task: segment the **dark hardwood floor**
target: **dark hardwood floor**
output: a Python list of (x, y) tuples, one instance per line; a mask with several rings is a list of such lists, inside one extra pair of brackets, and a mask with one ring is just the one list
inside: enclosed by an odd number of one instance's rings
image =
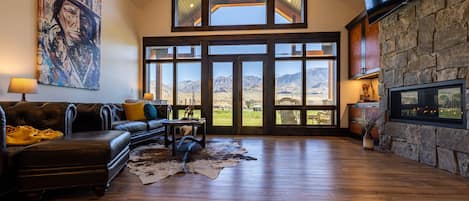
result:
[(371, 201), (417, 201), (440, 200), (448, 201), (469, 200), (469, 180), (438, 169), (429, 167), (388, 153), (362, 150), (360, 142), (354, 139), (334, 137), (251, 137), (235, 136), (231, 138), (239, 139), (244, 147), (248, 149), (249, 155), (259, 159), (255, 161), (243, 161), (236, 167), (224, 169), (216, 180), (211, 180), (203, 176), (190, 174), (173, 176), (163, 182), (150, 185), (142, 185), (136, 176), (129, 173), (127, 169), (115, 180), (107, 193), (101, 198), (96, 197), (92, 191), (85, 189), (79, 189), (56, 192), (46, 194), (46, 200), (89, 200), (112, 201), (127, 200), (131, 201), (144, 200), (260, 200), (298, 200)]

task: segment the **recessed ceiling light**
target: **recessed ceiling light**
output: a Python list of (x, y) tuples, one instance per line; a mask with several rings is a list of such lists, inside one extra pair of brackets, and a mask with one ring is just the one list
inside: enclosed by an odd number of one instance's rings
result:
[[(191, 2), (190, 7), (193, 8), (194, 6), (193, 2), (192, 4)], [(290, 1), (291, 1), (292, 0), (290, 0)]]

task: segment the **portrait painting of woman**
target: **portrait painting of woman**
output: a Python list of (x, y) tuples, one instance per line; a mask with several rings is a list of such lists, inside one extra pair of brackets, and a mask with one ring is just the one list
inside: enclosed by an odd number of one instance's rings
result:
[(39, 0), (39, 28), (38, 51), (38, 66), (39, 82), (44, 84), (67, 87), (80, 88), (95, 90), (99, 89), (100, 65), (100, 46), (101, 0)]

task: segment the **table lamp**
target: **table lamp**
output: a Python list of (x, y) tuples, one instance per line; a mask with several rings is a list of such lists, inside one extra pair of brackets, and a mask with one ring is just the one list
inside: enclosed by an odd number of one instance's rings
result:
[(26, 95), (24, 94), (33, 94), (37, 93), (37, 81), (36, 79), (24, 78), (11, 78), (8, 90), (9, 93), (21, 93), (22, 95), (22, 99), (21, 101), (25, 102), (26, 100)]
[(152, 93), (144, 93), (144, 95), (143, 99), (147, 101), (153, 101), (154, 99), (154, 94)]

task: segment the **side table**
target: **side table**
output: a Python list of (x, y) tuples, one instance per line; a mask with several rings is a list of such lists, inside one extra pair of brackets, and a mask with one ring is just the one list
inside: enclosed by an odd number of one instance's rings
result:
[[(176, 155), (176, 152), (183, 142), (187, 140), (190, 140), (199, 144), (204, 148), (205, 148), (206, 142), (206, 122), (204, 118), (200, 118), (202, 119), (180, 120), (167, 120), (162, 123), (165, 127), (165, 134), (164, 139), (165, 145), (167, 148), (169, 144), (172, 144), (172, 156)], [(191, 135), (184, 136), (179, 138), (176, 138), (176, 128), (180, 126), (184, 126), (185, 125), (192, 126), (192, 131)], [(202, 132), (202, 136), (201, 138), (197, 138), (197, 134), (195, 131), (195, 127), (197, 126), (201, 126), (203, 127)], [(180, 142), (177, 146), (176, 143), (178, 141)], [(171, 135), (171, 139), (169, 139), (169, 135)]]

